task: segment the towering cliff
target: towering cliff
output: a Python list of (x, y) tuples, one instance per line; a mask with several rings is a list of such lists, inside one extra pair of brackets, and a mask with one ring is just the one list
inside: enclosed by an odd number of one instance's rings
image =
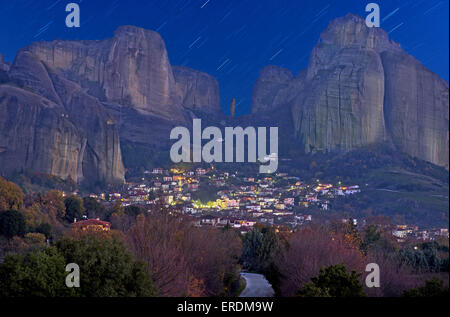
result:
[[(0, 164), (4, 173), (20, 170), (29, 169), (79, 181), (113, 183), (124, 182), (124, 169), (121, 157), (119, 135), (113, 118), (97, 99), (83, 92), (80, 86), (63, 78), (31, 52), (25, 49), (19, 52), (8, 74), (11, 82), (0, 86), (2, 94), (0, 108), (5, 113), (0, 120), (1, 145)], [(12, 87), (10, 83), (20, 83), (22, 88)]]
[(31, 92), (15, 87), (7, 85), (0, 85), (0, 164), (2, 173), (6, 173), (28, 169), (45, 172), (65, 178), (70, 176), (76, 181), (82, 174), (82, 167), (83, 155), (86, 145), (86, 139), (67, 117), (63, 107)]
[(175, 81), (164, 42), (158, 33), (148, 30), (131, 26), (121, 26), (115, 32), (113, 38), (100, 41), (58, 41), (33, 43), (27, 49), (47, 66), (59, 71), (67, 78), (80, 84), (91, 95), (96, 97), (101, 101), (129, 106), (144, 114), (150, 114), (170, 118), (181, 119), (181, 97), (177, 90)]
[(362, 18), (350, 14), (331, 22), (328, 28), (321, 36), (311, 55), (307, 70), (292, 79), (288, 70), (272, 66), (264, 69), (254, 87), (252, 112), (257, 113), (274, 110), (280, 107), (290, 107), (296, 132), (305, 153), (312, 152), (348, 151), (364, 145), (391, 142), (400, 150), (411, 155), (448, 168), (449, 131), (448, 126), (448, 83), (443, 80), (401, 49), (400, 45), (390, 40), (386, 32), (379, 28), (368, 28)]
[(252, 114), (241, 118), (224, 118), (220, 106), (219, 84), (212, 76), (186, 67), (171, 66), (163, 40), (158, 33), (131, 26), (124, 26), (117, 29), (112, 38), (98, 41), (58, 41), (34, 43), (18, 52), (13, 64), (6, 63), (0, 54), (0, 174), (29, 169), (79, 181), (113, 183), (124, 181), (125, 168), (147, 166), (156, 157), (169, 156), (170, 130), (177, 125), (189, 126), (193, 117), (200, 117), (209, 125), (227, 125), (280, 126), (280, 149), (289, 154), (292, 148), (299, 149), (306, 153), (315, 152), (347, 151), (370, 144), (390, 143), (400, 151), (448, 168), (449, 132), (448, 83), (426, 68), (392, 41), (381, 28), (367, 28), (363, 19), (352, 14), (332, 21), (311, 53), (308, 68), (294, 77), (290, 71), (276, 66), (268, 66), (262, 70), (253, 90)]
[(10, 65), (4, 61), (4, 58), (2, 54), (0, 54), (0, 71), (5, 71), (6, 73), (9, 69)]
[[(33, 43), (18, 52), (13, 65), (6, 64), (0, 55), (0, 83), (1, 93), (0, 111), (4, 114), (0, 120), (0, 173), (10, 173), (18, 170), (29, 169), (79, 181), (112, 183), (123, 182), (125, 170), (122, 160), (121, 144), (125, 149), (126, 161), (131, 162), (144, 153), (165, 151), (169, 143), (170, 129), (176, 125), (188, 125), (192, 110), (199, 110), (206, 113), (220, 113), (219, 85), (214, 78), (204, 73), (184, 67), (171, 67), (163, 40), (158, 33), (133, 26), (122, 26), (115, 31), (113, 38), (97, 41), (59, 41)], [(33, 97), (38, 101), (27, 112), (27, 107), (32, 104)], [(140, 148), (140, 154), (128, 149)], [(143, 161), (152, 159), (144, 156)]]
[(221, 113), (220, 102), (219, 84), (215, 78), (205, 73), (182, 66), (172, 66), (174, 76), (182, 97), (182, 105), (189, 109), (198, 110), (211, 113)]
[(381, 53), (385, 75), (385, 112), (386, 124), (393, 142), (401, 150), (418, 158), (449, 168), (449, 88), (448, 83), (426, 68), (419, 62), (409, 55), (403, 52), (385, 52)]
[(263, 112), (270, 112), (275, 107), (277, 107), (289, 101), (289, 89), (293, 82), (293, 76), (290, 70), (272, 65), (268, 65), (260, 72), (260, 76), (255, 83), (252, 93), (252, 114), (255, 114)]

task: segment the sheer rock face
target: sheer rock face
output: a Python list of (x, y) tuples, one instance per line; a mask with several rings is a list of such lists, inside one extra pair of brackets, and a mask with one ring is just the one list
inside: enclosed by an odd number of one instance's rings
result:
[[(2, 99), (0, 110), (4, 114), (1, 119), (0, 132), (0, 173), (7, 173), (26, 168), (78, 181), (113, 183), (123, 182), (125, 171), (122, 160), (121, 143), (126, 145), (127, 151), (138, 147), (141, 153), (158, 152), (169, 145), (170, 129), (174, 126), (185, 125), (189, 122), (190, 110), (200, 110), (207, 113), (221, 112), (218, 82), (209, 75), (183, 67), (176, 67), (172, 70), (164, 43), (158, 33), (131, 26), (124, 26), (117, 29), (113, 38), (99, 41), (58, 41), (33, 43), (18, 52), (13, 65), (6, 64), (0, 55), (0, 68), (8, 73), (4, 77), (12, 82), (2, 87)], [(26, 110), (34, 97), (38, 101), (29, 114)], [(11, 89), (12, 83), (24, 87)], [(132, 156), (128, 161), (138, 160)]]
[(112, 39), (97, 41), (59, 41), (34, 43), (28, 49), (46, 65), (62, 73), (67, 78), (80, 84), (91, 95), (96, 97), (105, 102), (114, 103), (132, 107), (141, 113), (183, 120), (181, 103), (182, 97), (178, 92), (164, 42), (158, 33), (148, 30), (131, 26), (122, 26), (117, 29)]
[(286, 103), (289, 99), (290, 86), (293, 81), (293, 76), (290, 70), (272, 65), (268, 65), (260, 72), (260, 76), (255, 83), (252, 94), (252, 113), (254, 114), (271, 111), (275, 105), (275, 107)]
[(5, 72), (9, 71), (10, 65), (4, 61), (4, 58), (2, 54), (0, 54), (0, 70), (3, 71), (7, 71)]
[(182, 66), (172, 66), (173, 73), (182, 98), (182, 105), (188, 109), (204, 111), (204, 112), (221, 113), (220, 102), (219, 84), (215, 78), (205, 73)]
[(11, 68), (9, 74), (10, 77), (18, 80), (24, 83), (24, 85), (34, 92), (48, 99), (55, 103), (62, 105), (62, 102), (55, 90), (54, 86), (46, 67), (37, 57), (30, 52), (25, 50), (20, 50), (17, 54), (14, 63)]
[(382, 143), (385, 139), (385, 131), (383, 103), (384, 99), (384, 75), (380, 57), (373, 51), (369, 49), (364, 50), (349, 48), (340, 51), (332, 60), (333, 65), (326, 65), (326, 68), (318, 70), (317, 74), (305, 83), (303, 92), (295, 99), (292, 108), (296, 130), (304, 145), (305, 152), (318, 151), (350, 150), (356, 147), (373, 143)]
[(66, 112), (61, 106), (31, 92), (8, 85), (0, 85), (0, 164), (3, 173), (6, 173), (28, 169), (44, 172), (64, 178), (71, 177), (76, 180), (82, 173), (81, 166), (86, 143), (86, 139), (66, 116)]
[(3, 98), (0, 104), (0, 111), (4, 112), (3, 121), (0, 127), (0, 134), (2, 134), (3, 150), (0, 154), (0, 165), (5, 173), (25, 169), (29, 169), (61, 177), (65, 179), (69, 177), (76, 181), (119, 183), (124, 181), (124, 169), (121, 156), (119, 136), (114, 120), (98, 99), (85, 93), (79, 85), (62, 77), (47, 66), (36, 56), (29, 51), (23, 50), (18, 53), (8, 75), (11, 79), (18, 80), (24, 84), (24, 88), (15, 88), (8, 85), (2, 85)]
[(118, 183), (123, 182), (125, 171), (123, 166), (121, 152), (119, 136), (115, 120), (106, 110), (104, 106), (95, 98), (84, 93), (78, 85), (55, 74), (50, 74), (56, 91), (61, 99), (68, 118), (82, 132), (86, 139), (86, 147), (83, 153), (82, 170), (82, 177), (90, 181), (97, 181), (105, 183)]
[(385, 83), (386, 87), (385, 104), (386, 123), (394, 144), (403, 151), (421, 159), (449, 168), (449, 88), (448, 83), (437, 76), (412, 57), (404, 52), (387, 52), (382, 53), (382, 57), (386, 79)]
[(369, 50), (379, 53), (387, 50), (394, 51), (402, 51), (400, 45), (389, 39), (387, 33), (380, 28), (368, 28), (362, 18), (353, 14), (349, 14), (344, 17), (331, 21), (327, 29), (322, 33), (318, 43), (314, 48), (310, 58), (307, 73), (307, 79), (310, 80), (322, 70), (334, 67), (333, 59), (341, 54), (341, 50), (351, 49), (353, 48), (356, 52), (360, 49), (364, 51)]
[(305, 152), (327, 151), (348, 151), (360, 146), (386, 142), (393, 142), (398, 149), (411, 155), (448, 168), (449, 131), (448, 126), (448, 84), (401, 49), (400, 45), (390, 40), (386, 32), (378, 28), (368, 28), (362, 18), (350, 14), (345, 17), (334, 20), (322, 35), (311, 55), (308, 69), (292, 80), (288, 78), (286, 70), (271, 68), (262, 72), (254, 88), (252, 109), (253, 113), (285, 106), (291, 107), (295, 130)]

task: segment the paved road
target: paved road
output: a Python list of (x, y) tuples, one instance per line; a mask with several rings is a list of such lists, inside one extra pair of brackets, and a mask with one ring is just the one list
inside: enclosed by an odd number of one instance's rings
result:
[(259, 274), (249, 273), (240, 273), (245, 278), (246, 282), (246, 287), (241, 293), (240, 297), (274, 297), (274, 290), (270, 284), (263, 275)]

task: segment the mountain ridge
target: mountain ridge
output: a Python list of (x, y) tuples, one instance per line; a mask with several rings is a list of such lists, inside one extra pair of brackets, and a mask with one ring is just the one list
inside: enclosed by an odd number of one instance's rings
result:
[[(193, 118), (201, 118), (210, 125), (266, 125), (277, 126), (282, 130), (281, 149), (287, 156), (294, 149), (295, 155), (322, 152), (347, 152), (367, 145), (389, 143), (398, 150), (448, 169), (448, 83), (429, 70), (413, 57), (402, 50), (400, 45), (391, 40), (383, 29), (368, 28), (362, 18), (350, 13), (344, 17), (333, 20), (322, 34), (311, 54), (308, 67), (294, 77), (289, 70), (271, 65), (264, 68), (254, 86), (252, 96), (252, 114), (239, 118), (226, 117), (221, 110), (219, 84), (213, 76), (187, 67), (171, 65), (164, 41), (157, 32), (128, 25), (119, 27), (112, 37), (104, 40), (35, 42), (19, 50), (13, 64), (6, 63), (0, 54), (0, 110), (4, 114), (0, 119), (0, 173), (6, 174), (26, 168), (81, 182), (120, 183), (124, 181), (126, 170), (132, 168), (147, 168), (165, 152), (168, 160), (170, 130), (176, 125), (190, 126)], [(30, 98), (36, 98), (38, 102), (31, 117), (26, 114)], [(46, 122), (40, 113), (48, 113), (51, 120)], [(46, 123), (46, 133), (41, 131)]]
[[(267, 72), (285, 74), (288, 70), (271, 66), (265, 67), (255, 85), (253, 96), (252, 114), (261, 107), (261, 102), (265, 99), (265, 111), (272, 111), (279, 107), (287, 106), (291, 108), (296, 134), (301, 141), (304, 153), (319, 152), (348, 151), (365, 145), (388, 142), (394, 144), (400, 151), (444, 167), (448, 170), (448, 83), (429, 70), (413, 57), (402, 50), (400, 45), (389, 39), (386, 31), (376, 28), (368, 28), (362, 18), (352, 14), (332, 21), (329, 26), (322, 34), (311, 54), (308, 68), (294, 77), (280, 85), (280, 79), (270, 82), (264, 81)], [(417, 96), (411, 96), (411, 91), (417, 91)]]

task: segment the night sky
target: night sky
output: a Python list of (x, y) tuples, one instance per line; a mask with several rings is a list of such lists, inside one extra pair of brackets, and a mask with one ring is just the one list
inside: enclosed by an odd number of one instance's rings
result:
[[(111, 38), (117, 26), (129, 24), (158, 31), (166, 43), (171, 65), (183, 65), (206, 72), (216, 77), (220, 84), (223, 108), (227, 113), (231, 97), (237, 97), (237, 114), (249, 113), (252, 87), (261, 70), (265, 65), (272, 64), (288, 68), (296, 75), (302, 69), (306, 68), (311, 50), (316, 43), (321, 32), (325, 30), (330, 20), (343, 16), (349, 12), (366, 17), (365, 7), (368, 2), (377, 2), (381, 10), (381, 25), (395, 41), (401, 43), (403, 48), (443, 78), (449, 80), (449, 1), (431, 0), (402, 1), (394, 0), (381, 1), (341, 0), (331, 1), (273, 0), (103, 0), (0, 0), (0, 51), (9, 62), (13, 60), (18, 49), (35, 41), (61, 39), (85, 40)], [(81, 27), (69, 29), (65, 25), (65, 5), (70, 2), (80, 3)]]

